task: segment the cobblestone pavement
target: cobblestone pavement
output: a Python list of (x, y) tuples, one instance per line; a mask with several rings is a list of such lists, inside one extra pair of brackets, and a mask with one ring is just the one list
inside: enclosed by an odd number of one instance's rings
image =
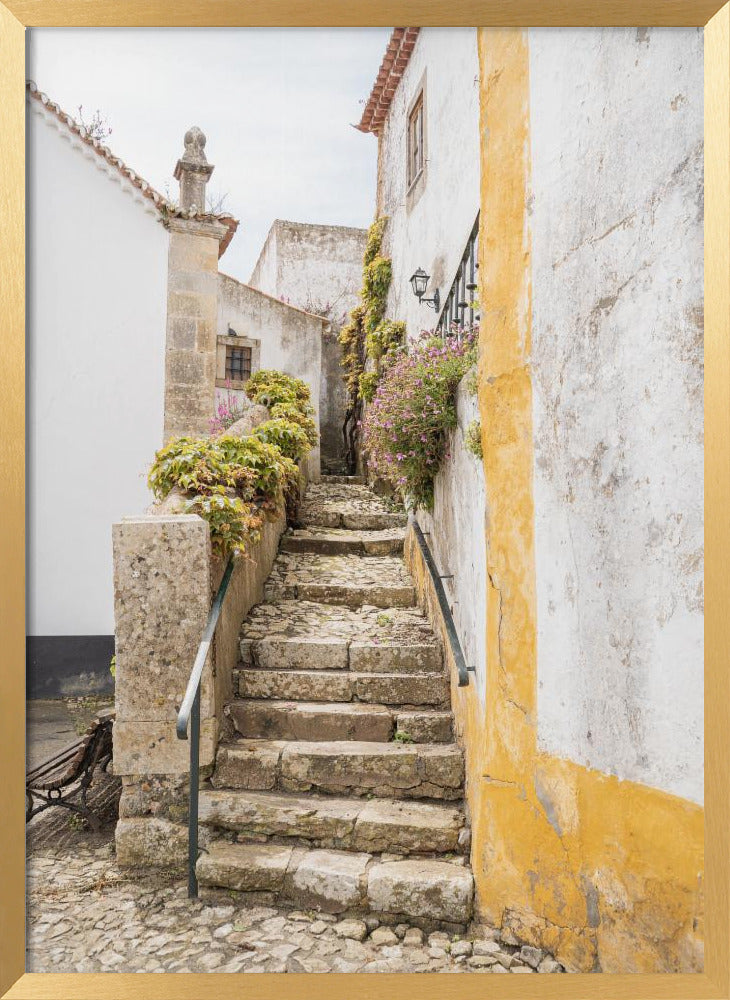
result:
[(238, 902), (233, 893), (204, 891), (198, 901), (188, 901), (183, 872), (120, 869), (114, 861), (113, 823), (108, 823), (103, 833), (95, 836), (72, 828), (61, 847), (42, 836), (31, 848), (28, 860), (28, 908), (27, 971), (34, 972), (443, 972), (509, 973), (560, 972), (563, 968), (537, 949), (513, 947), (500, 940), (498, 932), (483, 925), (473, 925), (465, 936), (454, 936), (441, 931), (429, 934), (406, 924), (387, 926), (374, 917), (350, 918)]

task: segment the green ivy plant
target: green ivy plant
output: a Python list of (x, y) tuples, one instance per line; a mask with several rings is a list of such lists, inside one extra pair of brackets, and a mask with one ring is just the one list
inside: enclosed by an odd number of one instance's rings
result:
[(272, 369), (261, 369), (251, 375), (245, 385), (245, 391), (247, 395), (253, 402), (264, 405), (270, 408), (278, 404), (286, 404), (307, 407), (311, 405), (311, 393), (308, 385), (302, 380)]
[(306, 432), (302, 426), (285, 418), (279, 417), (262, 423), (255, 428), (253, 435), (262, 441), (277, 446), (283, 455), (295, 461), (303, 459), (309, 452), (311, 445)]
[(293, 520), (300, 495), (300, 472), (296, 462), (304, 458), (317, 439), (309, 388), (303, 381), (273, 370), (261, 370), (246, 384), (249, 397), (256, 402), (267, 400), (272, 409), (272, 418), (260, 425), (250, 437), (227, 434), (211, 438), (178, 437), (157, 452), (148, 476), (148, 483), (155, 497), (163, 500), (174, 488), (189, 498), (184, 509), (202, 516), (209, 524), (214, 551), (222, 555), (235, 551), (244, 551), (247, 545), (258, 538), (264, 517), (278, 517), (285, 508), (289, 520)]
[(470, 422), (465, 431), (465, 445), (468, 451), (476, 457), (482, 460), (483, 454), (481, 428), (481, 422), (475, 419)]
[(255, 542), (259, 539), (262, 520), (254, 504), (246, 502), (239, 497), (232, 497), (221, 494), (207, 495), (193, 497), (185, 506), (186, 513), (198, 514), (209, 524), (212, 546), (215, 553), (224, 556), (233, 551), (244, 551), (247, 545)]

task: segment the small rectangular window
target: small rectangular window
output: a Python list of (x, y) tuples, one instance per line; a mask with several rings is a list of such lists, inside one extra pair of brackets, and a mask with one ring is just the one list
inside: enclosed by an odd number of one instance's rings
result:
[(251, 376), (252, 358), (252, 349), (249, 347), (226, 345), (226, 362), (225, 371), (226, 379), (233, 381), (246, 381)]
[(424, 111), (423, 92), (420, 93), (409, 115), (408, 126), (407, 158), (408, 164), (408, 187), (412, 184), (422, 172), (424, 164)]

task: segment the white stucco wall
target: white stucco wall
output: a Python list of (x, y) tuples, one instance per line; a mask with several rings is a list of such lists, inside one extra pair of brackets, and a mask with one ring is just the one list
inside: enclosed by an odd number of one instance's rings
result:
[(28, 117), (28, 435), (27, 458), (28, 534), (28, 587), (27, 626), (29, 635), (108, 635), (114, 632), (111, 525), (129, 511), (143, 509), (151, 502), (144, 477), (155, 450), (162, 444), (168, 235), (149, 201), (31, 99)]
[(440, 573), (454, 578), (443, 580), (458, 635), (468, 666), (475, 667), (475, 673), (470, 673), (470, 684), (475, 685), (482, 709), (486, 702), (486, 612), (487, 604), (486, 581), (486, 492), (482, 460), (469, 451), (465, 444), (465, 433), (471, 422), (479, 418), (478, 399), (465, 388), (468, 377), (460, 384), (457, 395), (458, 428), (449, 434), (447, 455), (435, 480), (433, 513), (419, 511), (417, 516), (422, 529), (431, 533), (427, 538)]
[[(476, 28), (422, 28), (393, 99), (380, 139), (378, 183), (378, 215), (390, 216), (383, 248), (392, 258), (393, 274), (387, 309), (388, 318), (406, 321), (409, 338), (434, 327), (438, 316), (431, 308), (418, 303), (408, 280), (420, 265), (432, 276), (427, 297), (438, 287), (443, 301), (447, 296), (479, 210), (479, 72)], [(425, 89), (425, 180), (419, 194), (407, 198), (406, 152), (408, 111), (423, 82)]]
[(305, 310), (326, 316), (330, 326), (324, 330), (322, 340), (322, 370), (320, 388), (321, 439), (323, 459), (336, 459), (344, 454), (344, 442), (342, 431), (348, 399), (341, 364), (341, 349), (338, 339), (339, 330), (359, 300), (362, 277), (363, 258), (367, 234), (366, 230), (341, 226), (300, 223), (276, 219), (270, 230), (249, 282), (251, 286)]
[(307, 311), (325, 314), (335, 325), (339, 325), (357, 303), (361, 284), (362, 264), (367, 230), (341, 226), (300, 223), (277, 219), (273, 224), (248, 284), (275, 297), (282, 297), (289, 303)]
[(530, 31), (531, 208), (535, 465), (534, 478), (538, 612), (539, 746), (560, 756), (700, 802), (703, 794), (703, 32), (693, 29), (534, 29)]
[[(224, 335), (231, 326), (238, 335), (261, 342), (260, 366), (265, 369), (274, 368), (301, 379), (309, 385), (316, 421), (319, 428), (319, 410), (323, 319), (288, 305), (227, 275), (219, 273), (218, 322), (218, 335)], [(310, 479), (319, 479), (319, 449), (312, 450), (308, 472)], [(228, 390), (218, 390), (218, 394), (227, 394)]]

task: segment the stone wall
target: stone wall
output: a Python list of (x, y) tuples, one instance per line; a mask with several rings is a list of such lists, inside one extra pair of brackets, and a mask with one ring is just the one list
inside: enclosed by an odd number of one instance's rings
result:
[(339, 330), (358, 301), (366, 236), (365, 230), (350, 227), (322, 225), (276, 220), (272, 226), (251, 277), (250, 285), (300, 308), (326, 317), (330, 326), (323, 330), (320, 396), (321, 446), (323, 459), (335, 463), (344, 456), (343, 426), (347, 400), (341, 365), (341, 351), (338, 339)]
[[(153, 514), (121, 520), (113, 528), (116, 635), (116, 695), (117, 717), (114, 730), (114, 772), (122, 777), (123, 789), (116, 835), (117, 855), (121, 864), (176, 864), (186, 858), (189, 743), (176, 738), (175, 722), (214, 594), (222, 577), (223, 561), (212, 556), (208, 525), (196, 515)], [(241, 622), (252, 606), (263, 598), (263, 584), (273, 564), (285, 522), (283, 517), (264, 524), (261, 540), (236, 564), (201, 685), (201, 774), (210, 773), (222, 724), (223, 705), (232, 695), (232, 673), (239, 657), (237, 640)]]

